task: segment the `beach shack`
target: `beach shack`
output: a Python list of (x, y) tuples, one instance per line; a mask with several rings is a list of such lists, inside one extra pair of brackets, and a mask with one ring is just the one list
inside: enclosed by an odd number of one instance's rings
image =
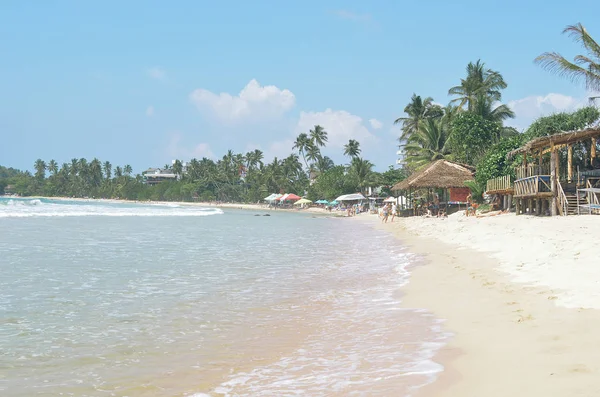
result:
[(465, 186), (465, 182), (474, 180), (474, 175), (475, 169), (470, 166), (446, 160), (438, 160), (429, 164), (393, 186), (392, 189), (395, 193), (404, 192), (407, 198), (409, 210), (402, 215), (421, 215), (423, 205), (417, 203), (417, 198), (423, 198), (424, 193), (426, 201), (433, 201), (434, 190), (442, 190), (442, 197), (439, 197), (439, 205), (446, 209), (450, 206), (455, 206), (459, 207), (467, 204), (467, 197), (470, 193), (470, 189)]
[[(522, 164), (515, 168), (515, 182), (505, 178), (503, 183), (497, 179), (488, 181), (488, 193), (498, 192), (512, 195), (515, 200), (516, 214), (561, 215), (600, 213), (600, 162), (597, 156), (597, 148), (600, 129), (596, 127), (577, 131), (563, 132), (534, 139), (507, 154), (507, 160), (522, 154)], [(574, 151), (576, 154), (574, 163)]]

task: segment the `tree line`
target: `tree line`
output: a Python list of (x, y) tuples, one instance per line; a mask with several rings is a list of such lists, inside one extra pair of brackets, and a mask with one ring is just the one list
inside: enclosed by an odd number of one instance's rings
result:
[(41, 159), (35, 161), (33, 174), (10, 169), (0, 168), (0, 192), (10, 185), (12, 191), (23, 196), (111, 198), (146, 201), (194, 201), (257, 202), (272, 193), (293, 192), (300, 195), (304, 195), (313, 200), (324, 199), (331, 200), (340, 195), (357, 192), (367, 193), (369, 187), (383, 186), (383, 194), (390, 194), (391, 185), (404, 177), (403, 170), (391, 168), (384, 173), (375, 172), (373, 163), (361, 157), (360, 143), (351, 139), (344, 147), (344, 153), (348, 160), (347, 164), (335, 164), (331, 158), (321, 153), (328, 143), (328, 134), (322, 126), (317, 125), (307, 133), (302, 133), (296, 138), (290, 155), (282, 159), (275, 158), (270, 162), (265, 162), (263, 152), (259, 150), (250, 151), (244, 154), (229, 151), (216, 161), (208, 158), (192, 159), (185, 164), (180, 160), (175, 160), (172, 165), (165, 165), (164, 169), (177, 174), (177, 180), (161, 182), (155, 185), (147, 185), (142, 174), (133, 175), (131, 165), (113, 167), (109, 161), (74, 159), (59, 166), (55, 160), (45, 161)]

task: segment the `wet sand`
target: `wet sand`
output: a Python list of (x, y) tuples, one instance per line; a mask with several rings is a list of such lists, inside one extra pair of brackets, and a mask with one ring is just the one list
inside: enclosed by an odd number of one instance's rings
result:
[[(590, 254), (594, 246), (579, 254), (579, 246), (571, 243), (578, 238), (575, 233), (561, 239), (560, 229), (566, 222), (574, 227), (579, 223), (594, 228), (600, 219), (596, 217), (578, 218), (530, 219), (509, 214), (504, 218), (460, 220), (459, 214), (449, 220), (414, 218), (403, 218), (383, 225), (374, 217), (363, 217), (392, 233), (413, 252), (423, 256), (424, 264), (413, 269), (403, 302), (406, 307), (424, 307), (433, 312), (436, 317), (445, 319), (444, 330), (455, 334), (434, 360), (444, 365), (445, 370), (436, 382), (420, 390), (416, 397), (434, 397), (455, 396), (466, 397), (597, 396), (600, 392), (600, 352), (597, 348), (600, 311), (592, 308), (570, 307), (573, 301), (595, 303), (595, 295), (587, 293), (590, 283), (598, 284), (600, 278), (585, 280), (581, 273), (589, 275), (591, 267), (600, 272), (599, 261), (578, 261), (576, 257)], [(562, 278), (573, 280), (581, 279), (582, 293), (554, 288), (552, 282)], [(493, 253), (481, 244), (488, 239), (500, 241), (507, 253)], [(528, 278), (506, 271), (512, 269), (528, 269), (531, 275), (540, 275), (535, 286)], [(540, 235), (549, 234), (555, 237), (545, 251), (540, 252)], [(520, 227), (532, 233), (530, 241), (514, 230)], [(541, 226), (532, 222), (542, 222), (545, 226), (536, 236), (533, 229)], [(595, 237), (600, 228), (596, 227)]]

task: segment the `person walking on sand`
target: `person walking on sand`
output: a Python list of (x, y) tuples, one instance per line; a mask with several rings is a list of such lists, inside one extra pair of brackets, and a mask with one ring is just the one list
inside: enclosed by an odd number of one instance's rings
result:
[(389, 216), (389, 211), (390, 209), (389, 204), (386, 204), (383, 208), (383, 214), (382, 223), (387, 223), (388, 218)]
[(396, 215), (397, 209), (397, 205), (395, 202), (392, 204), (391, 211), (391, 222), (394, 222), (394, 219)]

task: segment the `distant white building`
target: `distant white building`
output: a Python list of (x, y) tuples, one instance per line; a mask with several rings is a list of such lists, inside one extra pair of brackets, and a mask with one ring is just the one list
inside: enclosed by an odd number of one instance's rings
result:
[(150, 168), (142, 173), (142, 176), (145, 183), (149, 185), (153, 185), (169, 180), (177, 180), (177, 175), (171, 171), (158, 168)]

